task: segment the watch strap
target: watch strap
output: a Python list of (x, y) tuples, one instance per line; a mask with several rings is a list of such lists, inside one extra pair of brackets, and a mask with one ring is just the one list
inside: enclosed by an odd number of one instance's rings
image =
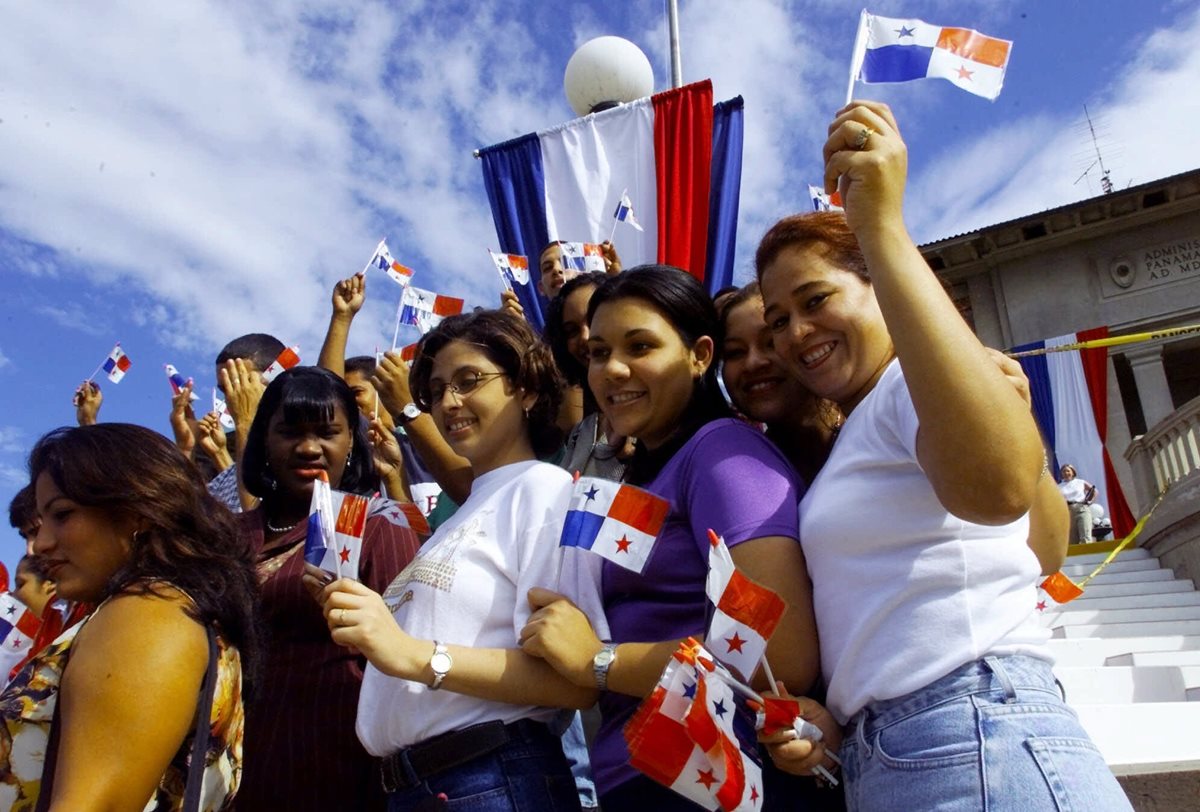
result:
[(607, 691), (607, 683), (609, 670), (616, 657), (617, 643), (605, 643), (593, 659), (593, 674), (597, 690)]

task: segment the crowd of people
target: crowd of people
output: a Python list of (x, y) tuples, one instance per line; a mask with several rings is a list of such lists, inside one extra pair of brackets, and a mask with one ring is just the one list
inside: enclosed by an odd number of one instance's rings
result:
[[(764, 809), (1129, 809), (1127, 799), (1060, 693), (1034, 606), (1037, 581), (1060, 568), (1066, 552), (1069, 512), (1047, 464), (1020, 365), (978, 343), (903, 227), (906, 149), (887, 106), (857, 101), (836, 113), (824, 151), (826, 187), (839, 187), (845, 211), (786, 216), (765, 233), (755, 255), (756, 282), (711, 297), (689, 272), (660, 264), (625, 269), (606, 243), (606, 273), (575, 274), (554, 242), (539, 257), (540, 289), (549, 301), (543, 336), (532, 330), (511, 293), (494, 309), (448, 317), (421, 338), (415, 356), (345, 357), (350, 328), (366, 294), (362, 275), (337, 282), (319, 362), (262, 380), (284, 343), (261, 333), (235, 338), (215, 359), (232, 429), (217, 414), (193, 415), (189, 386), (172, 399), (172, 442), (146, 428), (100, 421), (100, 388), (87, 383), (76, 392), (78, 426), (47, 433), (29, 455), (30, 484), (14, 499), (9, 518), (30, 546), (17, 576), (20, 600), (42, 607), (43, 627), (0, 698), (0, 808), (19, 810), (463, 810), (696, 809), (695, 804), (633, 769), (622, 731), (685, 638), (705, 636), (710, 527), (720, 532), (738, 569), (787, 603), (767, 650), (774, 677), (752, 675), (755, 688), (795, 698), (821, 739), (763, 733)], [(641, 573), (558, 547), (578, 475), (628, 482), (667, 501), (667, 518)], [(334, 578), (303, 557), (315, 482), (340, 491), (415, 503), (433, 530), (428, 538), (374, 510), (366, 518), (357, 578)], [(838, 787), (815, 776), (841, 773)]]

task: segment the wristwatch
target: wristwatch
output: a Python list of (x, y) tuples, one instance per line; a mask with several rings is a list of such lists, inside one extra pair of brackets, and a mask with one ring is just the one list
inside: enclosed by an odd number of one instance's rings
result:
[(402, 409), (399, 422), (400, 426), (405, 426), (420, 416), (422, 413), (415, 403), (410, 402)]
[(453, 666), (453, 661), (446, 647), (437, 641), (434, 641), (434, 651), (430, 660), (430, 666), (433, 672), (434, 676), (433, 680), (430, 686), (430, 690), (436, 690), (440, 688), (443, 681)]
[(597, 688), (602, 691), (606, 691), (609, 670), (616, 657), (617, 643), (605, 643), (601, 649), (593, 658), (593, 674)]

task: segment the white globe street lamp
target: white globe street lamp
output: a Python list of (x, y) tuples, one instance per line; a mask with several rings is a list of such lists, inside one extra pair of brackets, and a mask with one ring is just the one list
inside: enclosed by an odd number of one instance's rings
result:
[(652, 95), (654, 79), (650, 61), (635, 44), (623, 38), (612, 36), (602, 36), (584, 43), (570, 58), (564, 74), (564, 87), (569, 103), (578, 116), (582, 116)]

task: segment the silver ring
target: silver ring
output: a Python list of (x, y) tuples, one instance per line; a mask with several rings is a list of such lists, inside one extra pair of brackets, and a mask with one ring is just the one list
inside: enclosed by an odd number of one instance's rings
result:
[(864, 149), (870, 138), (875, 132), (871, 127), (864, 127), (858, 135), (853, 144), (853, 148), (860, 151)]

